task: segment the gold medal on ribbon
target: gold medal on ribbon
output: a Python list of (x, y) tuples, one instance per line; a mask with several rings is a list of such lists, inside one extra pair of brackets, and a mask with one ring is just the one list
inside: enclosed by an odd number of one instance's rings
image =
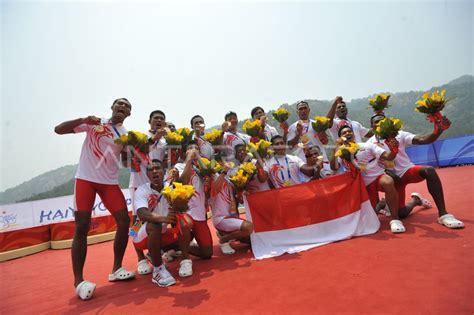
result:
[(308, 136), (306, 135), (308, 134), (304, 134), (301, 138), (301, 140), (303, 144), (307, 144), (309, 141), (310, 140)]
[(292, 185), (292, 182), (288, 180), (284, 182), (283, 185), (284, 187), (288, 187)]
[(105, 130), (103, 126), (104, 125), (96, 125), (94, 129), (96, 133), (103, 133)]

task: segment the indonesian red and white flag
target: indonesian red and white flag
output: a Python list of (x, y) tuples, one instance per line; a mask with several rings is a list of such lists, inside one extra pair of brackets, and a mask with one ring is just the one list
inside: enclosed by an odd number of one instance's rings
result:
[(249, 211), (246, 216), (254, 223), (254, 231), (251, 235), (252, 248), (255, 259), (262, 259), (281, 255), (285, 253), (294, 253), (306, 250), (332, 242), (348, 239), (357, 236), (372, 234), (378, 231), (380, 223), (370, 203), (369, 198), (360, 174), (354, 178), (350, 173), (346, 173), (298, 185), (246, 195), (244, 199), (245, 206)]

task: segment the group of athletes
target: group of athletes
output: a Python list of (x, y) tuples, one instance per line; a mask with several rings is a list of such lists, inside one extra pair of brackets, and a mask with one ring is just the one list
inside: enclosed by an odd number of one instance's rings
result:
[[(83, 300), (91, 299), (97, 285), (83, 278), (83, 269), (87, 252), (87, 236), (91, 223), (92, 208), (97, 193), (115, 220), (117, 227), (114, 243), (114, 262), (108, 281), (132, 279), (136, 273), (121, 267), (129, 236), (130, 220), (125, 199), (118, 184), (120, 164), (130, 168), (131, 172), (129, 189), (132, 201), (134, 226), (133, 241), (138, 259), (137, 270), (139, 274), (152, 274), (152, 282), (163, 288), (177, 282), (164, 263), (180, 258), (178, 275), (189, 278), (193, 272), (191, 255), (209, 260), (213, 254), (212, 236), (207, 222), (209, 210), (212, 214), (212, 221), (217, 232), (219, 247), (223, 254), (234, 254), (231, 241), (238, 240), (247, 244), (253, 229), (252, 222), (239, 217), (238, 204), (243, 202), (229, 178), (236, 173), (241, 163), (252, 162), (256, 168), (256, 174), (247, 185), (245, 194), (295, 185), (353, 170), (352, 163), (361, 173), (372, 205), (376, 211), (391, 217), (390, 228), (394, 234), (406, 231), (401, 219), (407, 217), (416, 206), (431, 208), (431, 203), (418, 193), (412, 192), (409, 201), (405, 203), (405, 189), (408, 184), (425, 181), (438, 210), (438, 222), (449, 228), (461, 228), (465, 225), (446, 210), (442, 185), (434, 167), (413, 165), (406, 152), (406, 146), (432, 143), (438, 139), (449, 122), (446, 117), (435, 123), (433, 133), (417, 135), (401, 130), (395, 139), (381, 139), (372, 132), (378, 123), (385, 118), (384, 113), (376, 113), (370, 119), (370, 129), (348, 118), (348, 109), (342, 97), (336, 97), (327, 114), (330, 122), (329, 134), (335, 145), (327, 149), (325, 135), (313, 130), (309, 104), (303, 100), (296, 104), (298, 120), (289, 126), (287, 122), (280, 123), (278, 130), (267, 123), (264, 108), (256, 107), (251, 110), (251, 119), (261, 121), (263, 127), (259, 138), (271, 142), (273, 154), (269, 158), (252, 157), (246, 149), (251, 137), (238, 131), (238, 118), (235, 112), (225, 114), (218, 146), (204, 140), (205, 122), (202, 116), (196, 115), (191, 118), (192, 137), (176, 151), (166, 144), (165, 135), (176, 128), (161, 110), (153, 110), (149, 116), (148, 140), (149, 152), (146, 159), (114, 141), (128, 132), (122, 124), (131, 113), (132, 104), (123, 97), (113, 102), (111, 117), (106, 119), (90, 116), (60, 123), (54, 130), (59, 134), (86, 132), (76, 177), (74, 197), (75, 207), (75, 231), (71, 251), (76, 294)], [(175, 213), (161, 193), (163, 188), (175, 182), (192, 185), (195, 191), (189, 203), (189, 211), (184, 214)], [(199, 176), (197, 163), (200, 156), (210, 160), (217, 158), (223, 169), (212, 178)], [(351, 164), (336, 156), (335, 152), (342, 146), (355, 142), (359, 148)], [(379, 199), (379, 191), (384, 192), (385, 198)], [(329, 160), (326, 149), (333, 151)]]

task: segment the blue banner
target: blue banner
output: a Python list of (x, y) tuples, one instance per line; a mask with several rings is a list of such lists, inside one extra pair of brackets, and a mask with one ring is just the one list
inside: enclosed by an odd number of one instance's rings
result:
[(405, 150), (414, 164), (430, 165), (436, 167), (442, 167), (469, 164), (474, 164), (474, 134), (462, 137), (440, 140), (428, 145), (421, 145), (411, 146)]

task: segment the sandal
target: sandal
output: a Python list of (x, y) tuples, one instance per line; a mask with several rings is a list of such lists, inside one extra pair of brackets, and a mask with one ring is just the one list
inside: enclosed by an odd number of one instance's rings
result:
[(143, 275), (148, 274), (152, 272), (152, 268), (151, 267), (148, 263), (148, 261), (147, 259), (143, 259), (139, 261), (137, 265), (137, 270), (138, 274)]
[(226, 255), (230, 255), (235, 253), (235, 250), (231, 247), (229, 242), (225, 242), (227, 243), (219, 243), (220, 248), (222, 253)]
[(411, 197), (415, 197), (419, 198), (422, 204), (422, 205), (425, 209), (429, 209), (433, 207), (433, 206), (430, 201), (422, 197), (422, 195), (416, 192), (412, 192), (414, 193), (411, 193)]
[(175, 258), (180, 257), (181, 257), (182, 253), (181, 251), (177, 251), (173, 249), (172, 249), (168, 251), (163, 253), (162, 256), (162, 260), (166, 262), (170, 262), (174, 260)]
[(404, 226), (402, 222), (399, 220), (391, 220), (390, 222), (390, 226), (392, 233), (402, 233), (406, 231)]
[(188, 277), (192, 275), (193, 274), (192, 265), (192, 261), (189, 259), (185, 259), (180, 262), (179, 275), (181, 277)]
[(464, 223), (461, 221), (455, 218), (454, 215), (450, 214), (446, 214), (438, 218), (438, 223), (452, 229), (460, 228), (464, 228)]
[(114, 272), (115, 273), (109, 274), (108, 280), (111, 282), (116, 281), (120, 281), (134, 278), (136, 273), (128, 271), (124, 268), (122, 267), (118, 269)]
[(78, 295), (80, 299), (84, 300), (88, 300), (92, 297), (96, 287), (96, 284), (88, 281), (82, 281), (76, 288), (76, 294)]

